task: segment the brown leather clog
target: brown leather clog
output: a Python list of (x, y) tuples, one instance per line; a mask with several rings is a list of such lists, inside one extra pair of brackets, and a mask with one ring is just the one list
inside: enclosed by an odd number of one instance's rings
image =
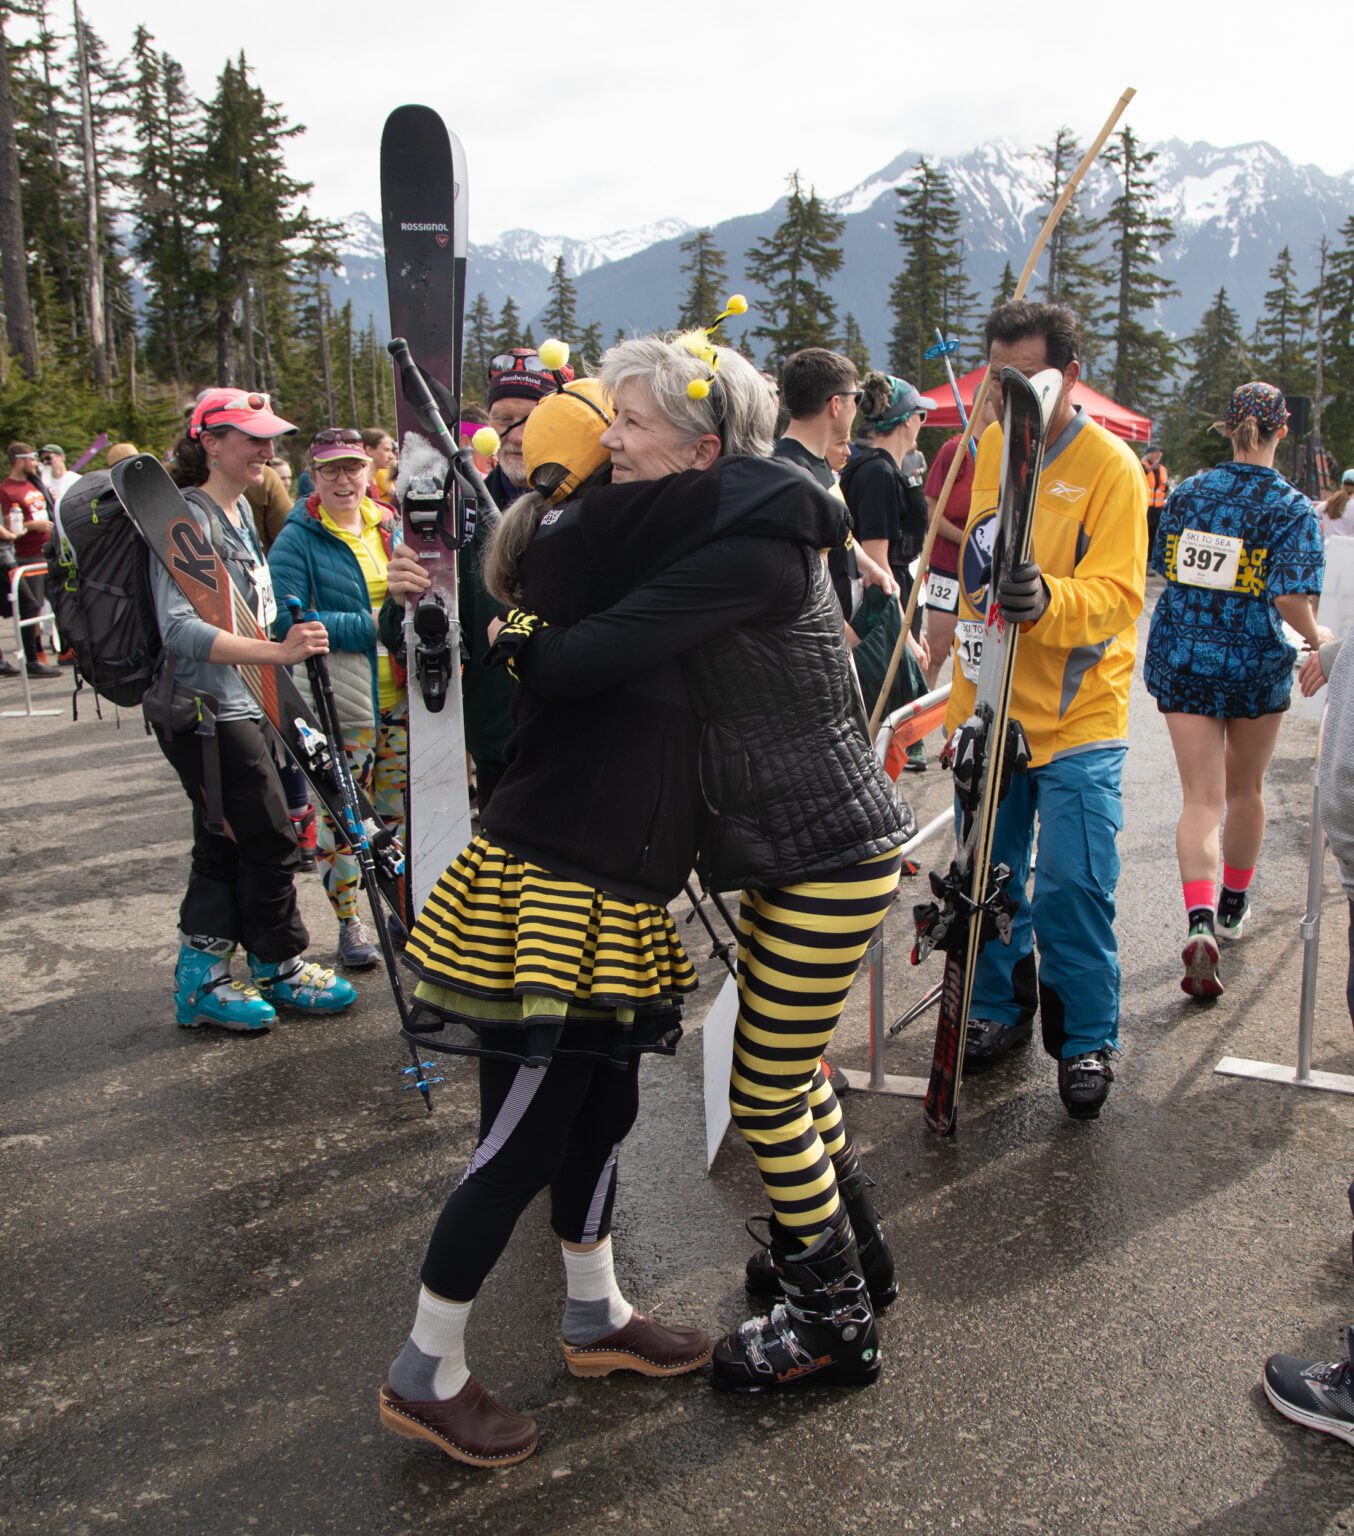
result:
[(472, 1376), (458, 1394), (448, 1400), (418, 1401), (403, 1400), (384, 1383), (379, 1391), (380, 1418), (384, 1427), (400, 1436), (427, 1440), (459, 1462), (476, 1467), (488, 1468), (506, 1466), (522, 1461), (536, 1449), (540, 1436), (535, 1420), (499, 1405), (478, 1380)]
[(563, 1343), (563, 1353), (568, 1370), (576, 1377), (600, 1377), (617, 1370), (628, 1370), (652, 1377), (675, 1376), (696, 1370), (707, 1363), (713, 1351), (713, 1339), (702, 1330), (685, 1326), (667, 1327), (643, 1316), (636, 1311), (623, 1327), (590, 1344), (578, 1346)]

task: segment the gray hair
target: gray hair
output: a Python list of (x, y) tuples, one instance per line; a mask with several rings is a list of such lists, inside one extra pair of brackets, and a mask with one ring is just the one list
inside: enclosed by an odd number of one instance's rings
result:
[[(675, 333), (661, 333), (619, 341), (603, 355), (598, 376), (614, 400), (622, 386), (634, 380), (644, 384), (664, 418), (687, 442), (710, 433), (721, 434), (714, 392), (702, 399), (691, 399), (686, 388), (694, 379), (709, 380), (710, 368), (676, 341)], [(727, 454), (770, 455), (777, 408), (765, 381), (752, 364), (731, 348), (719, 347), (717, 376), (724, 405), (722, 436)]]

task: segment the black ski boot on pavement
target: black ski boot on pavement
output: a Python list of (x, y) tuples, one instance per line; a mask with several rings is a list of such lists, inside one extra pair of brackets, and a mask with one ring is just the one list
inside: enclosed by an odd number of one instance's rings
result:
[(1097, 1119), (1115, 1078), (1110, 1062), (1111, 1051), (1108, 1048), (1060, 1061), (1058, 1065), (1058, 1083), (1060, 1095), (1070, 1117), (1079, 1120)]
[[(886, 1309), (898, 1296), (893, 1258), (882, 1230), (882, 1225), (868, 1192), (873, 1183), (865, 1173), (854, 1146), (850, 1143), (833, 1161), (839, 1192), (857, 1242), (862, 1273), (866, 1282), (873, 1311), (877, 1314)], [(746, 1262), (746, 1287), (750, 1297), (773, 1299), (781, 1296), (770, 1248), (761, 1246)], [(752, 1218), (768, 1221), (772, 1218)]]
[(769, 1317), (752, 1317), (716, 1345), (712, 1361), (713, 1383), (726, 1391), (757, 1392), (809, 1385), (866, 1385), (874, 1383), (880, 1368), (878, 1335), (851, 1227), (844, 1208), (838, 1211), (828, 1229), (807, 1249), (771, 1221), (773, 1271), (785, 1298), (774, 1306)]

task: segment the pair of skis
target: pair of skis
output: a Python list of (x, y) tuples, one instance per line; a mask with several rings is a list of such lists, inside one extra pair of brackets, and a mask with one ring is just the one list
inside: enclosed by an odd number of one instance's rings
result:
[(1034, 514), (1049, 424), (1063, 384), (1060, 372), (1049, 368), (1030, 379), (1008, 367), (1000, 375), (1004, 407), (1004, 452), (986, 611), (986, 624), (973, 713), (958, 731), (950, 749), (960, 820), (959, 850), (946, 875), (930, 874), (933, 901), (914, 907), (916, 938), (912, 958), (917, 965), (935, 948), (946, 956), (935, 1045), (924, 1110), (927, 1123), (941, 1135), (955, 1130), (966, 1034), (978, 955), (993, 935), (1009, 945), (1017, 900), (1008, 893), (1009, 867), (991, 862), (997, 814), (1014, 772), (1028, 768), (1029, 748), (1021, 723), (1011, 718), (1010, 702), (1020, 627), (1006, 623), (995, 595), (1010, 569), (1030, 559)]
[(422, 105), (404, 105), (389, 114), (381, 140), (381, 196), (392, 353), (396, 363), (400, 495), (404, 542), (416, 553), (432, 584), (406, 611), (405, 635), (409, 674), (409, 823), (411, 916), (421, 909), (439, 876), (471, 839), (471, 815), (460, 682), (462, 657), (457, 581), (458, 553), (473, 537), (476, 509), (488, 517), (496, 512), (470, 455), (458, 445), (467, 259), (467, 183), (464, 150), (436, 112)]

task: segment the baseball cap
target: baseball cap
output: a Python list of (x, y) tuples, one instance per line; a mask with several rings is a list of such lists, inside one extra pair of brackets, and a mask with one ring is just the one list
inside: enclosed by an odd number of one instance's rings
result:
[(586, 378), (570, 383), (564, 390), (546, 397), (528, 417), (523, 430), (522, 451), (529, 485), (559, 505), (609, 460), (609, 453), (599, 440), (613, 420), (610, 398), (596, 378)]
[(272, 438), (297, 432), (296, 426), (273, 413), (269, 394), (228, 388), (217, 388), (205, 391), (194, 407), (188, 435), (196, 440), (204, 429), (232, 427), (256, 438)]
[(1344, 470), (1341, 481), (1342, 485), (1354, 485), (1354, 468)]
[(51, 443), (41, 445), (40, 454), (54, 454), (65, 457), (65, 450), (59, 444)]

